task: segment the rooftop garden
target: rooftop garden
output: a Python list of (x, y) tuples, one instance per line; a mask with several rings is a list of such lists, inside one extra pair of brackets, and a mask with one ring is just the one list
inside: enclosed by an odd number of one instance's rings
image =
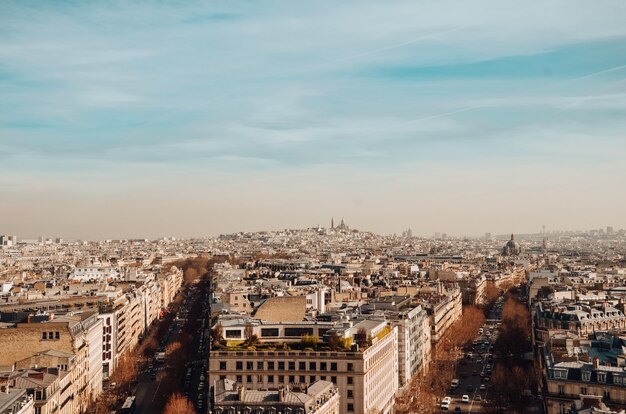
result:
[(352, 347), (356, 343), (360, 352), (364, 351), (375, 343), (386, 337), (392, 330), (391, 326), (386, 326), (373, 336), (368, 335), (364, 328), (359, 329), (353, 338), (344, 338), (332, 332), (323, 339), (315, 335), (305, 335), (301, 336), (299, 341), (261, 341), (256, 335), (252, 333), (252, 328), (246, 328), (244, 335), (247, 339), (243, 340), (228, 340), (223, 337), (222, 327), (218, 325), (213, 329), (211, 337), (214, 338), (211, 344), (213, 350), (236, 351), (289, 351), (322, 352), (355, 352), (357, 349)]

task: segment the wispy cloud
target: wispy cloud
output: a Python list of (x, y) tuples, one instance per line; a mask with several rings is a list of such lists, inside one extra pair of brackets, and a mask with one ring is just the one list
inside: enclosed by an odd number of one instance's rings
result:
[[(618, 132), (625, 126), (626, 4), (620, 0), (597, 2), (554, 0), (531, 6), (492, 0), (480, 0), (469, 6), (455, 1), (393, 2), (360, 1), (309, 3), (272, 0), (251, 3), (239, 1), (50, 2), (13, 0), (0, 3), (0, 176), (0, 192), (10, 189), (17, 211), (29, 192), (39, 192), (36, 180), (48, 181), (63, 194), (78, 197), (95, 182), (113, 194), (117, 185), (145, 187), (156, 177), (170, 192), (179, 188), (164, 171), (189, 184), (219, 176), (245, 188), (247, 180), (303, 175), (302, 187), (330, 190), (326, 183), (347, 169), (363, 179), (348, 183), (353, 193), (369, 193), (369, 182), (399, 181), (401, 176), (433, 180), (433, 189), (455, 182), (427, 174), (443, 164), (458, 178), (477, 164), (501, 168), (521, 162), (538, 168), (558, 166), (578, 177), (585, 153), (599, 163), (626, 155)], [(566, 154), (579, 163), (575, 166), (564, 161), (557, 150), (571, 141), (576, 145)], [(606, 171), (587, 166), (597, 182), (614, 183), (615, 178), (603, 180)], [(490, 185), (489, 169), (474, 174), (477, 185)], [(524, 175), (516, 169), (513, 182), (524, 182)]]

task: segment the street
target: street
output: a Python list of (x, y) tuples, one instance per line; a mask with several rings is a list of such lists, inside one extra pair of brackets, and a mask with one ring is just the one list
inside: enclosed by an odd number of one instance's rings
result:
[(469, 413), (482, 411), (482, 404), (489, 397), (490, 377), (494, 362), (493, 351), (493, 346), (498, 334), (498, 327), (501, 315), (503, 300), (502, 296), (496, 303), (490, 313), (489, 318), (480, 329), (477, 338), (471, 346), (465, 348), (461, 359), (458, 365), (455, 377), (458, 381), (457, 387), (451, 383), (447, 398), (451, 401), (448, 405), (441, 403), (442, 411), (465, 412)]

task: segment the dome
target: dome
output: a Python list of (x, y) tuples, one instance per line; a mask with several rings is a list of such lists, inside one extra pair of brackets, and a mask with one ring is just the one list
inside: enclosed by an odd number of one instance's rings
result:
[(503, 255), (513, 255), (520, 254), (521, 252), (521, 246), (516, 242), (514, 238), (514, 234), (511, 234), (511, 239), (507, 242), (503, 248)]

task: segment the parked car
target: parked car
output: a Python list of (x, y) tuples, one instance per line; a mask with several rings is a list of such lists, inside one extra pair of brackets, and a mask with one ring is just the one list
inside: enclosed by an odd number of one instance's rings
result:
[(469, 401), (469, 395), (463, 395), (462, 398), (462, 402), (464, 403), (468, 403)]

